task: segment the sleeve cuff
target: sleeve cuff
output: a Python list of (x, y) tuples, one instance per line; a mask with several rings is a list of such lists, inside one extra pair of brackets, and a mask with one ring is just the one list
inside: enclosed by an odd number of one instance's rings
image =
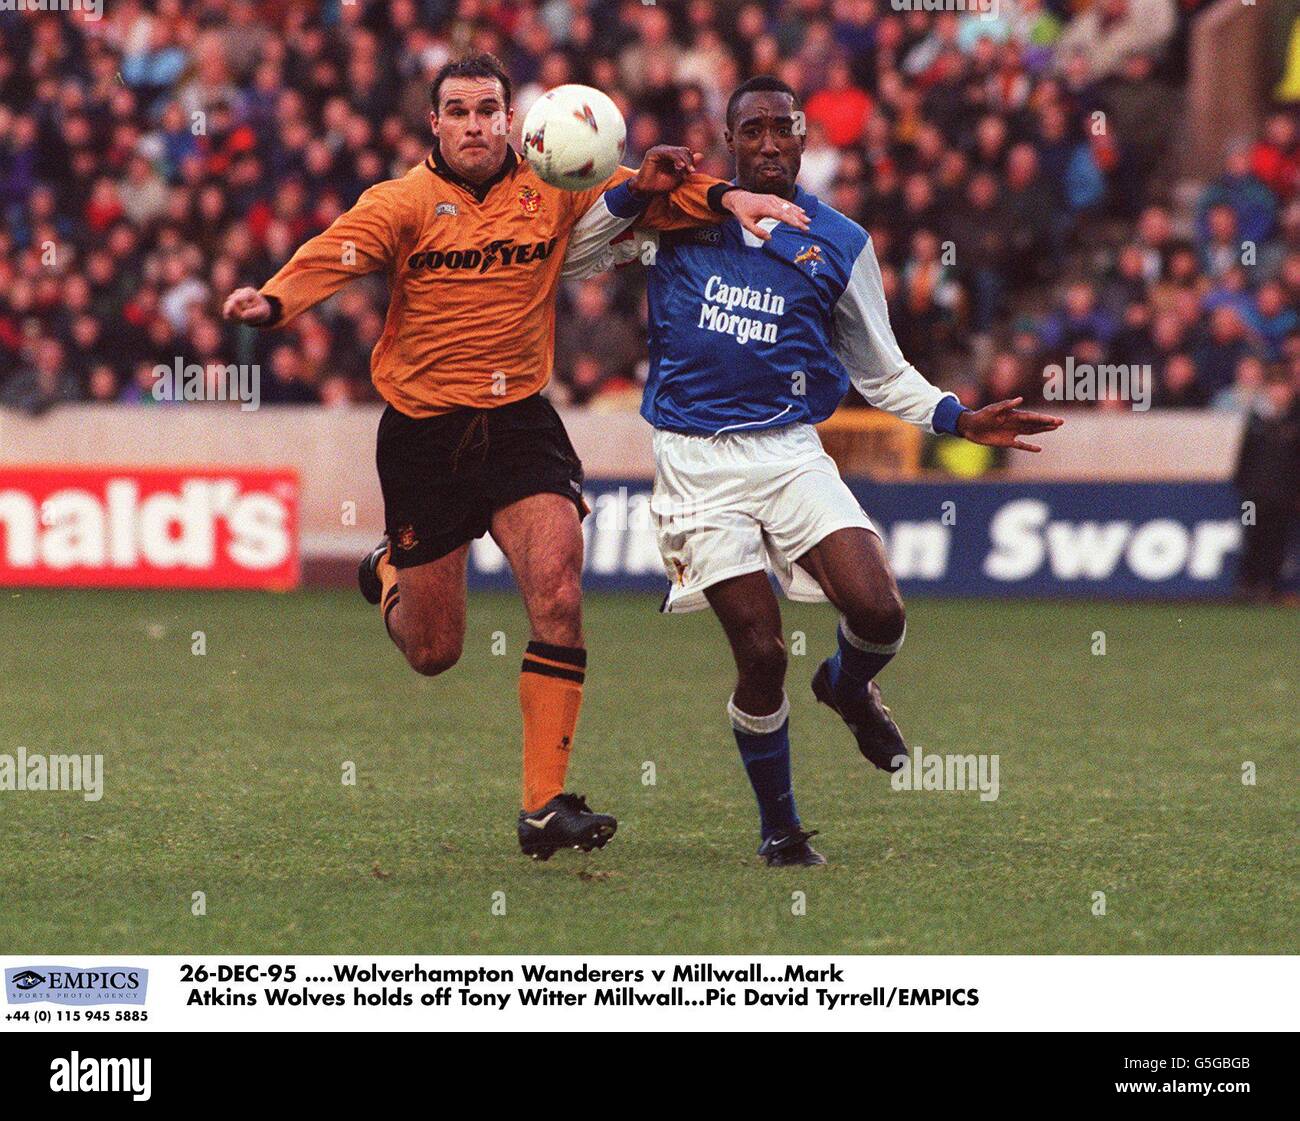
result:
[(955, 395), (947, 394), (941, 398), (935, 407), (931, 422), (931, 428), (936, 432), (957, 435), (957, 420), (962, 413), (970, 410), (961, 404)]
[(731, 214), (722, 204), (722, 198), (727, 192), (739, 189), (735, 184), (724, 182), (719, 182), (710, 187), (707, 193), (707, 200), (710, 210), (720, 214)]
[(623, 219), (634, 218), (641, 214), (650, 201), (650, 196), (636, 192), (632, 187), (633, 180), (629, 179), (606, 191), (603, 196), (607, 208), (615, 217)]
[(280, 322), (283, 317), (283, 306), (281, 300), (276, 296), (263, 293), (263, 295), (270, 305), (271, 309), (271, 313), (269, 318), (256, 326), (264, 329), (274, 327)]

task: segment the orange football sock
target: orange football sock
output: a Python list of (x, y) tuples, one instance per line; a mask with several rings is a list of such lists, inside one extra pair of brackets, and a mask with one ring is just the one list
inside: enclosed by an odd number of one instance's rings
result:
[(530, 641), (523, 661), (519, 685), (524, 734), (523, 759), (523, 807), (528, 813), (538, 809), (563, 789), (582, 698), (586, 661), (586, 650)]

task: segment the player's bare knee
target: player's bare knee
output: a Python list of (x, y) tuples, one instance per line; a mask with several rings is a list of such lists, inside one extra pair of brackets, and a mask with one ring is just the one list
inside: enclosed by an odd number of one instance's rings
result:
[(405, 652), (408, 662), (415, 671), (424, 676), (436, 676), (449, 670), (458, 662), (462, 652), (460, 643), (422, 643), (410, 646)]
[(903, 600), (895, 587), (883, 590), (845, 613), (849, 628), (855, 635), (869, 642), (887, 644), (897, 641), (904, 631), (906, 616)]

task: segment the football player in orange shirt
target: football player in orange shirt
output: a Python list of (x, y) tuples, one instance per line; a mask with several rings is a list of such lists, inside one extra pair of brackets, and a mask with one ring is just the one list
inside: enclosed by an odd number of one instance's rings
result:
[(466, 626), (466, 566), (469, 542), (490, 532), (510, 563), (531, 623), (518, 687), (523, 717), (523, 805), (516, 828), (523, 853), (545, 860), (559, 847), (602, 848), (618, 827), (612, 816), (591, 811), (582, 797), (563, 790), (581, 700), (587, 658), (581, 621), (583, 470), (557, 414), (541, 393), (551, 374), (556, 291), (566, 267), (576, 271), (631, 225), (667, 229), (717, 222), (730, 212), (760, 238), (771, 236), (758, 223), (768, 217), (807, 229), (806, 215), (790, 202), (696, 175), (689, 149), (653, 148), (637, 173), (622, 169), (595, 190), (568, 192), (544, 183), (507, 143), (512, 118), (510, 77), (493, 56), (479, 55), (444, 66), (432, 85), (434, 146), (428, 159), (401, 178), (375, 185), (325, 231), (305, 244), (262, 289), (240, 288), (225, 300), (225, 317), (264, 328), (283, 325), (360, 274), (384, 271), (391, 291), (386, 326), (372, 356), (372, 380), (388, 404), (378, 428), (377, 463), (385, 505), (386, 538), (363, 561), (358, 575), (365, 598), (380, 605), (387, 631), (415, 671), (433, 676), (452, 668), (461, 654)]

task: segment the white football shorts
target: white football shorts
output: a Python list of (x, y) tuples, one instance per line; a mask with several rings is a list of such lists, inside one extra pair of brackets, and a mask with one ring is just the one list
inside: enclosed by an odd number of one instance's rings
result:
[(794, 562), (830, 533), (854, 526), (877, 532), (843, 480), (812, 425), (798, 424), (773, 429), (702, 436), (655, 430), (656, 477), (651, 505), (670, 589), (661, 610), (686, 613), (708, 606), (703, 590), (726, 579), (771, 569), (789, 599), (812, 602), (826, 600), (816, 580)]

